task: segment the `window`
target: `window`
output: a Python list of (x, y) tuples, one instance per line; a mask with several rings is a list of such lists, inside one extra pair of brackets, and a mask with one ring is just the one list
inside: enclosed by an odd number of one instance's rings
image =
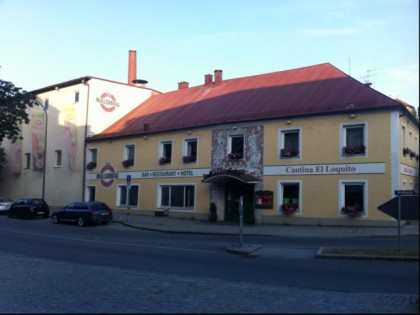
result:
[(135, 207), (136, 209), (138, 206), (138, 200), (139, 186), (135, 185), (131, 185), (131, 189), (128, 189), (128, 194), (127, 191), (127, 186), (123, 185), (122, 185), (118, 187), (119, 191), (118, 190), (118, 195), (119, 203), (118, 201), (119, 206)]
[(49, 99), (47, 99), (49, 98), (45, 99), (44, 104), (45, 110), (48, 110), (49, 106)]
[(288, 158), (299, 157), (300, 149), (300, 130), (281, 130), (280, 139), (280, 158)]
[(365, 155), (366, 151), (366, 134), (365, 136), (366, 131), (365, 124), (359, 124), (355, 125), (344, 125), (342, 129), (342, 155)]
[(124, 158), (122, 163), (124, 167), (128, 167), (134, 165), (135, 146), (130, 144), (131, 145), (125, 145), (124, 150)]
[(57, 167), (61, 167), (62, 163), (62, 151), (60, 150), (56, 150), (55, 153), (55, 166)]
[(167, 185), (163, 185), (159, 187), (160, 195), (160, 207), (166, 207), (182, 209), (193, 209), (195, 205), (195, 185), (173, 185), (171, 186)]
[(79, 91), (76, 91), (74, 97), (75, 95), (74, 102), (77, 103), (79, 102)]
[(279, 198), (280, 202), (279, 211), (286, 215), (289, 215), (295, 213), (301, 213), (300, 201), (301, 197), (300, 186), (301, 185), (300, 181), (290, 181), (288, 182), (280, 182), (280, 188), (279, 192), (281, 197)]
[(172, 157), (172, 142), (170, 141), (164, 141), (160, 143), (160, 155), (159, 164), (166, 164), (171, 163)]
[(97, 163), (97, 150), (96, 148), (94, 149), (90, 149), (88, 150), (89, 154), (89, 161), (92, 162)]
[(242, 135), (235, 135), (230, 137), (230, 151), (229, 158), (232, 160), (238, 160), (243, 158), (244, 154), (244, 136)]
[(29, 153), (25, 153), (25, 169), (29, 169), (30, 167), (31, 154)]
[(357, 216), (366, 214), (367, 206), (367, 181), (363, 180), (354, 180), (352, 181), (340, 181), (340, 204), (341, 214), (346, 214), (352, 216)]
[(197, 139), (189, 139), (185, 140), (184, 150), (183, 161), (185, 163), (196, 162), (197, 158)]
[(402, 145), (404, 149), (406, 146), (406, 130), (405, 126), (402, 126)]
[(87, 189), (87, 201), (95, 201), (96, 199), (96, 187), (94, 186), (88, 186)]

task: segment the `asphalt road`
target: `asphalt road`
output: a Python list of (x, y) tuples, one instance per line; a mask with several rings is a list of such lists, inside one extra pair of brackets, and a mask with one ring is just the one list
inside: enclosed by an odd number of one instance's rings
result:
[[(248, 258), (227, 254), (224, 250), (226, 245), (237, 240), (229, 236), (195, 235), (176, 235), (135, 230), (116, 224), (82, 228), (72, 225), (52, 225), (49, 220), (27, 220), (12, 219), (2, 216), (0, 220), (0, 238), (7, 241), (0, 242), (0, 283), (0, 312), (13, 313), (134, 313), (224, 313), (228, 312), (241, 313), (343, 313), (418, 313), (419, 263), (391, 262), (350, 261), (316, 259), (312, 254), (321, 244), (313, 240), (292, 241), (286, 238), (268, 237), (247, 238), (246, 241), (263, 243), (265, 247), (277, 245), (280, 253)], [(280, 254), (282, 246), (296, 249), (296, 254), (291, 257)], [(368, 241), (380, 244), (393, 241), (388, 239), (375, 238)], [(317, 240), (323, 242), (335, 243), (339, 240)], [(404, 238), (404, 244), (417, 241)], [(360, 240), (346, 240), (349, 244)]]

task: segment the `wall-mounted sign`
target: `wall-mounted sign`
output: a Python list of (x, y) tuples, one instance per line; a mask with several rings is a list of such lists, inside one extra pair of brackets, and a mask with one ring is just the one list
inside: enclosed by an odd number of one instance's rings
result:
[(277, 166), (268, 166), (264, 167), (264, 175), (332, 175), (355, 174), (381, 174), (385, 173), (385, 163), (360, 163), (355, 164), (330, 164), (308, 165)]
[(273, 192), (271, 191), (265, 190), (267, 191), (255, 191), (255, 199), (254, 197), (255, 203), (255, 208), (266, 209), (272, 209), (273, 207)]
[(96, 97), (96, 100), (105, 111), (110, 112), (114, 111), (116, 107), (120, 107), (120, 103), (116, 101), (114, 95), (108, 92), (104, 92), (100, 97)]
[(102, 186), (107, 187), (108, 187), (112, 186), (115, 181), (118, 177), (118, 173), (116, 173), (114, 168), (110, 165), (106, 165), (101, 169), (100, 173), (96, 174), (97, 179), (99, 179)]

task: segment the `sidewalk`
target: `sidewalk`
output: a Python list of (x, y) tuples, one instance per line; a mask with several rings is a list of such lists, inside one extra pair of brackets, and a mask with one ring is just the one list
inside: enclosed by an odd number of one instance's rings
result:
[[(239, 223), (216, 222), (212, 222), (201, 220), (178, 218), (167, 216), (160, 217), (146, 214), (127, 214), (127, 210), (114, 209), (114, 222), (118, 222), (131, 227), (147, 230), (175, 233), (238, 235), (239, 233)], [(397, 222), (395, 222), (395, 227), (369, 227), (331, 226), (309, 226), (266, 224), (262, 224), (250, 225), (244, 224), (242, 229), (243, 235), (255, 235), (297, 237), (360, 237), (383, 236), (398, 236), (398, 231)], [(412, 221), (411, 223), (401, 227), (400, 230), (401, 236), (406, 235), (419, 235), (419, 221)]]
[[(167, 216), (158, 216), (143, 214), (127, 214), (126, 210), (114, 209), (114, 221), (133, 228), (170, 233), (201, 234), (240, 235), (240, 223), (212, 222), (201, 220), (178, 218)], [(250, 225), (244, 224), (242, 228), (242, 235), (247, 236), (253, 235), (268, 236), (299, 237), (323, 238), (364, 237), (372, 237), (377, 236), (398, 238), (398, 231), (397, 222), (395, 222), (395, 227), (367, 227), (331, 226), (310, 226), (262, 224)], [(227, 247), (226, 251), (233, 254), (248, 255), (258, 253), (261, 249), (260, 245), (249, 244), (247, 245), (232, 245)], [(400, 227), (400, 236), (419, 236), (419, 221), (412, 221), (411, 223)], [(324, 254), (321, 248), (315, 256), (325, 258), (346, 258), (342, 256), (338, 257), (334, 255)], [(386, 260), (400, 260), (405, 257), (399, 255)], [(364, 259), (353, 255), (351, 258)], [(368, 259), (376, 259), (370, 255)], [(417, 255), (415, 261), (419, 260)], [(405, 259), (412, 260), (412, 257)], [(273, 251), (278, 251), (278, 249), (273, 249)], [(384, 257), (375, 257), (380, 259)]]

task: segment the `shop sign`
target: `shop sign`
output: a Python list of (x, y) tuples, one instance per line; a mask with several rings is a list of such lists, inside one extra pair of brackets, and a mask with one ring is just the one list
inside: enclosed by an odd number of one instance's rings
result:
[(272, 166), (264, 167), (264, 175), (331, 175), (354, 174), (381, 174), (385, 173), (385, 163), (361, 163), (359, 164), (331, 164), (309, 165), (278, 166)]
[(118, 177), (118, 173), (116, 173), (114, 168), (110, 165), (106, 165), (101, 169), (100, 173), (96, 174), (97, 179), (99, 179), (102, 186), (107, 187), (109, 187), (113, 185), (115, 181)]
[(266, 209), (272, 209), (273, 207), (273, 192), (271, 191), (265, 190), (267, 191), (256, 191), (254, 201), (255, 199), (255, 208)]
[(96, 102), (98, 102), (102, 108), (103, 109), (107, 112), (111, 112), (115, 110), (115, 108), (120, 107), (120, 103), (116, 101), (114, 95), (108, 92), (104, 92), (100, 97), (96, 97)]

